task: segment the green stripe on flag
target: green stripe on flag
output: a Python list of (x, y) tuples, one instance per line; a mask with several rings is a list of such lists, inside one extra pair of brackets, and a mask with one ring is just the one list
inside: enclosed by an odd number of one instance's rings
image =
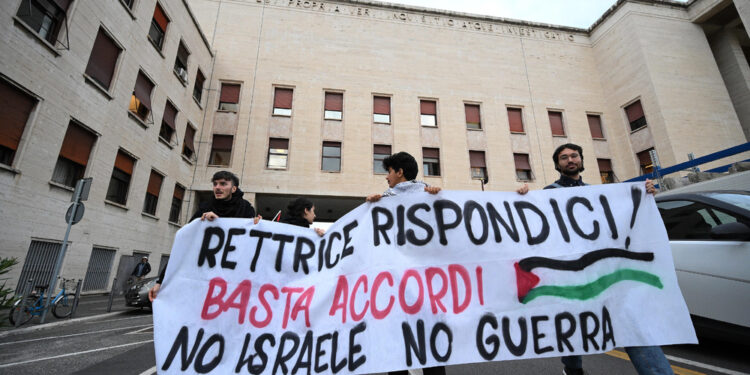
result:
[(621, 269), (609, 274), (605, 275), (590, 283), (582, 285), (562, 286), (545, 285), (534, 288), (524, 298), (523, 303), (525, 304), (540, 296), (555, 296), (569, 299), (586, 300), (595, 297), (614, 284), (620, 281), (628, 280), (642, 282), (661, 289), (663, 286), (658, 276), (644, 271), (629, 269)]

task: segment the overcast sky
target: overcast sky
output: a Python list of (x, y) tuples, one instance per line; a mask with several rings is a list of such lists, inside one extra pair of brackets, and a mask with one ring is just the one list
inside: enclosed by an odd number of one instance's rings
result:
[[(382, 0), (387, 2), (396, 3), (463, 12), (468, 13), (515, 19), (566, 26), (576, 27), (585, 29), (589, 27), (611, 6), (615, 4), (616, 0), (459, 0)], [(687, 0), (677, 0), (683, 2)]]

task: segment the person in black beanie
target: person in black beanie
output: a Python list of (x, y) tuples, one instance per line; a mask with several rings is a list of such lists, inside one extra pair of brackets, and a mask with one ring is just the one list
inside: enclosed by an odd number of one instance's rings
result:
[[(286, 214), (281, 221), (283, 223), (309, 228), (316, 217), (315, 212), (315, 207), (309, 199), (301, 197), (290, 202), (287, 208)], [(325, 230), (318, 228), (313, 228), (319, 236), (323, 236), (325, 234)]]
[[(200, 204), (197, 210), (190, 220), (191, 221), (196, 219), (212, 221), (218, 217), (237, 218), (254, 218), (254, 223), (257, 224), (261, 217), (256, 215), (255, 210), (250, 202), (242, 198), (244, 194), (239, 187), (239, 177), (228, 171), (219, 171), (214, 174), (212, 178), (214, 196), (209, 200)], [(149, 291), (149, 298), (152, 302), (157, 295), (164, 278), (167, 267), (163, 267), (156, 283)]]

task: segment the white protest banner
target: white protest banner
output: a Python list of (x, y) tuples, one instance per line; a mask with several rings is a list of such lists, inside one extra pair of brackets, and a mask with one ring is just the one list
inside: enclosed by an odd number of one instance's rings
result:
[(523, 195), (499, 192), (443, 191), (435, 195), (420, 193), (384, 198), (376, 203), (365, 203), (336, 222), (322, 238), (309, 229), (264, 220), (254, 226), (252, 220), (232, 219), (189, 223), (177, 233), (164, 283), (154, 305), (156, 363), (160, 373), (305, 373), (366, 373), (449, 364), (598, 353), (620, 346), (662, 345), (697, 342), (688, 312), (677, 284), (667, 236), (654, 201), (638, 183), (536, 191)]

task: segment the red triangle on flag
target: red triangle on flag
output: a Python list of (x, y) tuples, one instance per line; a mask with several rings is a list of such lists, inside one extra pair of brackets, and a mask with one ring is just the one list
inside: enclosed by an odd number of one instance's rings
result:
[(514, 266), (516, 273), (516, 278), (519, 302), (522, 302), (524, 297), (528, 294), (528, 292), (532, 289), (539, 283), (540, 279), (538, 276), (529, 271), (525, 271), (521, 269), (519, 264), (517, 261)]

